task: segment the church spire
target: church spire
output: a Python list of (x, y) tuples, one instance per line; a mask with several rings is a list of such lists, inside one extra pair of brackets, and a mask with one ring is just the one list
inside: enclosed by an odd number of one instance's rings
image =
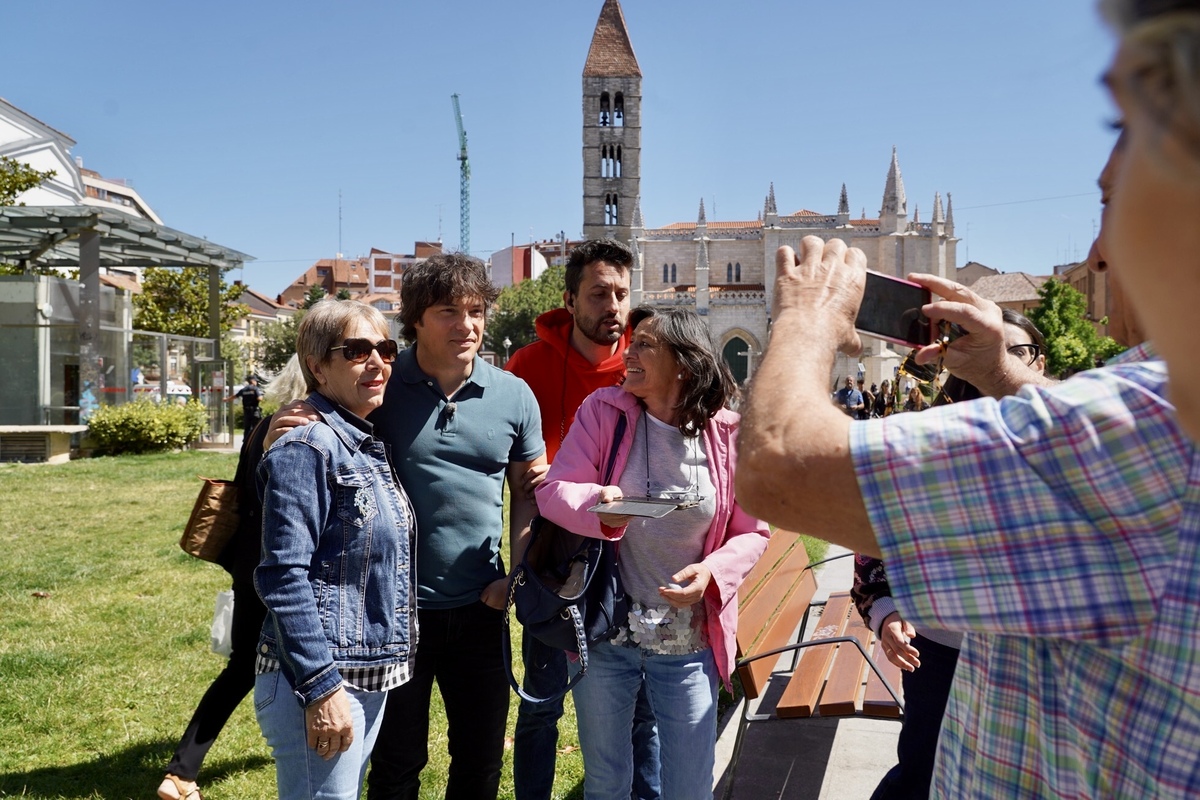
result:
[(697, 222), (697, 226), (706, 226), (706, 216), (703, 198), (701, 198), (699, 208), (698, 218)]
[(945, 226), (945, 234), (952, 236), (954, 233), (954, 223), (952, 199), (951, 193), (947, 192), (947, 202)]
[(944, 222), (945, 220), (940, 192), (935, 192), (934, 208), (932, 222), (935, 224)]
[(772, 181), (770, 184), (769, 191), (764, 204), (764, 216), (777, 214), (777, 209), (773, 183)]
[(631, 228), (635, 230), (640, 230), (644, 229), (644, 218), (642, 212), (640, 201), (640, 194), (635, 199)]
[(583, 77), (643, 77), (634, 53), (619, 0), (605, 0), (598, 19), (583, 72)]
[(888, 214), (900, 216), (906, 215), (906, 197), (902, 178), (898, 161), (897, 148), (894, 146), (886, 181), (881, 212), (883, 216)]
[(849, 209), (847, 189), (845, 183), (843, 183), (841, 189), (841, 190), (837, 213), (839, 215), (849, 215), (850, 211)]

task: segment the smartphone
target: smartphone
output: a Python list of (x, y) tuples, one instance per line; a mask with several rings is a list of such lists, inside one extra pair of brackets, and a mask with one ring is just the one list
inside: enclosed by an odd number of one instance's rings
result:
[(933, 343), (938, 330), (922, 312), (923, 306), (931, 302), (931, 294), (929, 290), (917, 284), (901, 279), (867, 270), (862, 303), (855, 321), (855, 329), (891, 342), (912, 347), (921, 347)]
[(673, 500), (641, 499), (627, 499), (623, 498), (606, 503), (599, 503), (586, 510), (595, 513), (601, 513), (620, 514), (639, 517), (661, 518), (678, 508), (677, 502)]

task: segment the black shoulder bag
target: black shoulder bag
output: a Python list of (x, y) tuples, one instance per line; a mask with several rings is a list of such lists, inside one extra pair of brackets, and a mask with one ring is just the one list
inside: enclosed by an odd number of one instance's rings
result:
[[(530, 540), (520, 564), (510, 579), (503, 631), (503, 651), (510, 685), (521, 698), (534, 703), (549, 701), (565, 695), (588, 671), (588, 644), (608, 639), (627, 618), (628, 602), (619, 573), (616, 542), (575, 534), (537, 514), (531, 523)], [(527, 694), (519, 685), (512, 671), (509, 609), (515, 606), (517, 619), (526, 632), (551, 647), (578, 653), (582, 670), (552, 697), (538, 698)], [(623, 413), (617, 422), (613, 443), (602, 483), (607, 486), (611, 481), (616, 455), (627, 425), (627, 418)]]

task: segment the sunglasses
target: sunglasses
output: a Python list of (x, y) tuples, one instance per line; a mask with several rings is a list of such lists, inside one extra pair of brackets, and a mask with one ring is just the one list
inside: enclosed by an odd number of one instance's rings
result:
[(341, 345), (329, 348), (332, 350), (342, 350), (347, 361), (357, 364), (362, 363), (368, 360), (373, 350), (378, 352), (382, 361), (388, 364), (394, 362), (397, 357), (399, 349), (397, 342), (392, 339), (386, 339), (373, 343), (369, 340), (364, 338), (347, 338)]
[(1027, 365), (1032, 365), (1037, 359), (1041, 352), (1041, 347), (1033, 342), (1027, 344), (1015, 345), (1006, 348), (1007, 352), (1021, 360)]

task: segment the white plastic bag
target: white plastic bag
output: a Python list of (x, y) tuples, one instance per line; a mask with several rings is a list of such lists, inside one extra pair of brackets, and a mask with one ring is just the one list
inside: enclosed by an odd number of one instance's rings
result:
[(230, 590), (217, 592), (213, 621), (210, 635), (212, 652), (228, 658), (232, 651), (232, 624), (234, 601), (234, 592)]

